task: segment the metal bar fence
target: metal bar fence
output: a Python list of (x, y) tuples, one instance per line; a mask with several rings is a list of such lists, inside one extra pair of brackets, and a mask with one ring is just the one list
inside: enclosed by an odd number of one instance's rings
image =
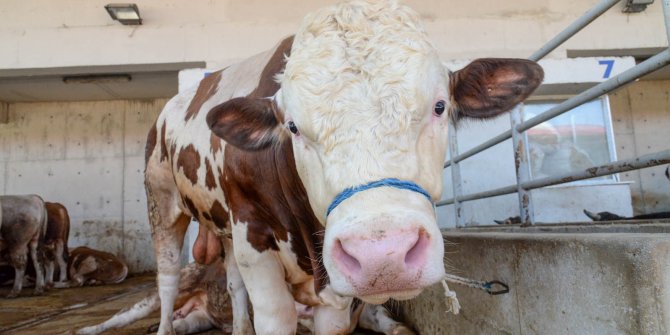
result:
[[(455, 204), (456, 227), (462, 227), (465, 223), (462, 202), (514, 193), (518, 193), (520, 217), (525, 225), (534, 225), (533, 206), (529, 191), (533, 189), (632, 170), (670, 163), (670, 150), (664, 151), (627, 160), (623, 160), (600, 166), (593, 167), (585, 170), (530, 181), (528, 159), (527, 130), (585, 103), (610, 92), (643, 76), (670, 64), (670, 5), (670, 0), (662, 0), (666, 32), (669, 43), (669, 47), (665, 50), (626, 71), (583, 92), (524, 122), (522, 105), (516, 107), (510, 114), (512, 128), (459, 155), (458, 150), (456, 127), (450, 124), (449, 133), (450, 141), (455, 141), (449, 145), (450, 160), (444, 163), (444, 168), (452, 167), (452, 185), (455, 193), (452, 198), (436, 202), (436, 206)], [(465, 195), (462, 195), (462, 182), (459, 162), (473, 156), (510, 138), (513, 140), (517, 184), (492, 190)], [(530, 60), (537, 61), (548, 54), (620, 1), (621, 0), (603, 0), (588, 11), (537, 51), (530, 56)]]

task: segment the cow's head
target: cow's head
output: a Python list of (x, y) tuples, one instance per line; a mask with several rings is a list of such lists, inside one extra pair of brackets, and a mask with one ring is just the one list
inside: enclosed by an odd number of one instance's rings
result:
[(291, 139), (297, 169), (308, 195), (311, 207), (325, 229), (323, 260), (333, 290), (340, 295), (361, 297), (366, 302), (381, 303), (390, 298), (403, 299), (414, 297), (424, 288), (441, 280), (444, 275), (442, 236), (437, 225), (433, 202), (440, 198), (449, 119), (494, 117), (510, 109), (528, 96), (541, 82), (544, 73), (537, 64), (524, 60), (502, 59), (481, 59), (454, 73), (446, 71), (418, 21), (418, 15), (406, 7), (386, 2), (371, 3), (357, 1), (321, 10), (307, 17), (295, 38), (284, 72), (279, 76), (280, 90), (271, 98), (236, 98), (215, 108), (207, 118), (213, 131), (229, 143), (248, 150), (264, 149), (278, 141)]

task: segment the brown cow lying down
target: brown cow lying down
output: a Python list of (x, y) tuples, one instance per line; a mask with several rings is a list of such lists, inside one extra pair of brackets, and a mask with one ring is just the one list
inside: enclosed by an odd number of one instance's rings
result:
[(47, 285), (53, 285), (55, 263), (58, 263), (59, 277), (58, 281), (63, 282), (67, 280), (67, 272), (68, 250), (67, 246), (70, 227), (70, 219), (66, 208), (61, 203), (45, 202), (48, 218), (46, 233), (44, 244), (45, 266), (45, 280)]
[(12, 298), (17, 297), (22, 289), (24, 276), (28, 259), (28, 249), (32, 259), (33, 265), (36, 270), (36, 283), (34, 293), (38, 295), (44, 292), (44, 277), (41, 264), (42, 256), (41, 243), (45, 236), (47, 224), (47, 214), (43, 200), (38, 195), (26, 195), (24, 196), (0, 196), (0, 254), (2, 258), (6, 258), (15, 271), (14, 285), (7, 297)]
[[(191, 263), (180, 271), (181, 278), (178, 295), (174, 306), (173, 325), (176, 334), (189, 334), (203, 331), (213, 328), (218, 328), (230, 333), (232, 329), (232, 309), (226, 286), (227, 279), (222, 259), (218, 259), (208, 266), (195, 263)], [(409, 328), (391, 319), (387, 310), (381, 306), (359, 304), (351, 314), (353, 325), (387, 334), (414, 334)], [(101, 324), (80, 329), (77, 334), (81, 335), (102, 333), (108, 330), (126, 326), (149, 315), (160, 308), (159, 294), (155, 292), (131, 307), (120, 312)], [(296, 308), (303, 328), (298, 330), (300, 334), (311, 334), (312, 319), (312, 309), (297, 303)], [(152, 327), (149, 331), (156, 331), (157, 325)]]
[(594, 221), (605, 221), (628, 220), (639, 220), (662, 219), (666, 219), (670, 218), (670, 212), (661, 212), (639, 215), (631, 217), (623, 217), (613, 213), (605, 211), (605, 212), (594, 213), (584, 209), (584, 214), (590, 218)]
[(82, 246), (76, 248), (70, 252), (69, 259), (68, 274), (71, 280), (61, 283), (57, 282), (53, 284), (55, 288), (60, 288), (77, 287), (86, 285), (116, 284), (123, 281), (126, 277), (128, 273), (128, 269), (125, 263), (110, 253), (92, 249), (87, 247)]

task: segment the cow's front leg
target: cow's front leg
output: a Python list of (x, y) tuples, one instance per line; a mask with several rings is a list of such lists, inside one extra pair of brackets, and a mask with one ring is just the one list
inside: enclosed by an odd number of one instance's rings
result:
[(44, 291), (45, 281), (44, 274), (42, 266), (42, 255), (38, 253), (39, 239), (42, 237), (38, 234), (32, 238), (29, 244), (31, 259), (32, 257), (32, 262), (35, 269), (35, 284), (34, 295), (41, 295)]
[[(246, 227), (234, 227), (234, 252), (240, 272), (249, 295), (252, 304), (254, 315), (254, 326), (257, 335), (266, 335), (295, 334), (297, 326), (297, 314), (293, 297), (285, 280), (285, 272), (275, 251), (270, 249), (260, 252), (247, 241)], [(247, 226), (239, 223), (234, 226)], [(239, 230), (244, 230), (239, 234), (235, 234)]]
[[(330, 335), (349, 334), (356, 326), (351, 324), (351, 314), (349, 305), (343, 308), (326, 305), (321, 305), (314, 308), (314, 333), (317, 335)], [(350, 298), (348, 302), (352, 302)]]
[(227, 279), (227, 290), (231, 299), (233, 316), (233, 335), (253, 335), (254, 332), (249, 315), (247, 290), (243, 281), (235, 259), (234, 252), (232, 245), (232, 241), (228, 238), (224, 238), (222, 242), (224, 246), (225, 254), (225, 264)]
[(66, 246), (64, 246), (64, 241), (59, 239), (56, 243), (56, 257), (55, 257), (59, 267), (59, 282), (63, 282), (67, 281), (67, 263), (65, 259), (65, 250)]
[(386, 335), (415, 335), (415, 333), (408, 327), (392, 318), (389, 311), (384, 306), (378, 305), (365, 304), (361, 313), (358, 325), (362, 328), (372, 330), (376, 332), (384, 333)]
[(28, 256), (27, 255), (28, 250), (26, 245), (20, 245), (13, 248), (10, 252), (10, 263), (15, 271), (15, 276), (13, 288), (8, 295), (7, 298), (14, 298), (18, 296), (22, 288)]
[(45, 260), (44, 264), (45, 270), (45, 283), (47, 287), (52, 287), (53, 285), (53, 277), (55, 268), (55, 264), (53, 260), (48, 257)]
[(158, 291), (161, 303), (161, 314), (160, 323), (158, 334), (163, 335), (174, 334), (174, 330), (172, 327), (172, 321), (173, 307), (178, 294), (179, 281), (180, 277), (180, 254), (186, 229), (189, 221), (189, 217), (183, 216), (176, 221), (178, 222), (168, 227), (156, 227), (153, 233), (153, 238), (157, 264), (157, 269), (158, 273), (157, 277)]

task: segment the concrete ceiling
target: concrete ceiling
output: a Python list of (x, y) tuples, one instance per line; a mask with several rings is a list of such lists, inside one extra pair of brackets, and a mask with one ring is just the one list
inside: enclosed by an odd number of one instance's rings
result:
[(157, 64), (143, 64), (116, 66), (77, 67), (61, 68), (0, 70), (0, 101), (9, 102), (73, 101), (94, 100), (141, 99), (170, 97), (176, 94), (178, 89), (178, 74), (180, 70), (191, 68), (205, 68), (205, 62), (187, 62), (183, 63)]

